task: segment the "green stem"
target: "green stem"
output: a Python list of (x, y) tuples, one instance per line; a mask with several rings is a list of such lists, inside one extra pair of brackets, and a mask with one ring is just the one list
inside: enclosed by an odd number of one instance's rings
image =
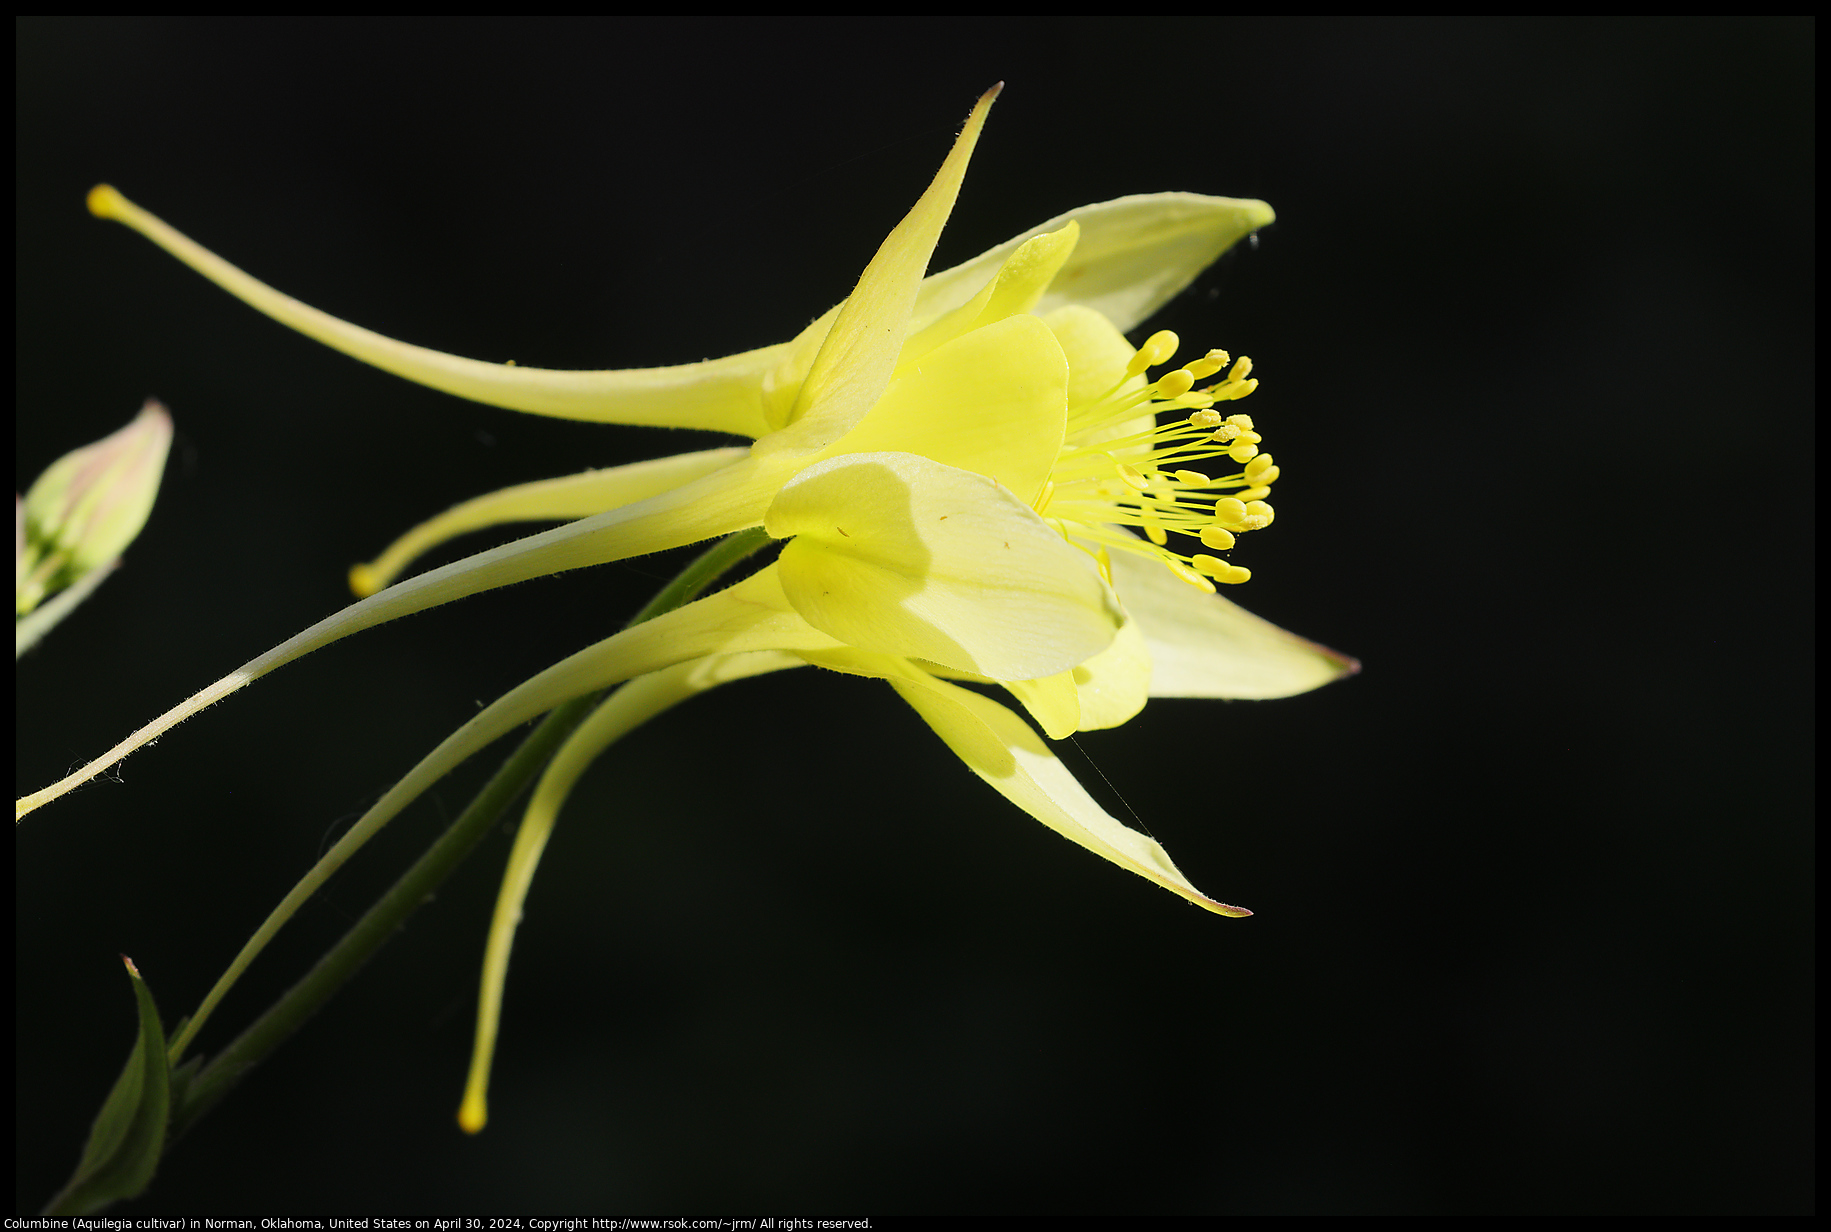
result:
[[(176, 1138), (223, 1097), (238, 1080), (302, 1025), (379, 948), (464, 859), (541, 770), (570, 733), (590, 714), (607, 691), (569, 701), (548, 714), (441, 837), (306, 975), (190, 1080), (175, 1084), (170, 1139)], [(723, 538), (692, 562), (628, 623), (629, 628), (685, 605), (735, 565), (770, 541), (759, 527)], [(200, 1012), (180, 1033), (169, 1054), (174, 1064), (205, 1016)], [(228, 988), (219, 983), (205, 1003), (212, 1006)]]

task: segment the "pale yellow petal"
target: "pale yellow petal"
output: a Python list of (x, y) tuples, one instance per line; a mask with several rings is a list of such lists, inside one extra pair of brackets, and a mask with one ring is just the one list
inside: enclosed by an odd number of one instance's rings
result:
[[(1077, 682), (1082, 679), (1082, 667), (1048, 677), (1025, 681), (1000, 681), (973, 673), (960, 671), (928, 660), (910, 659), (910, 663), (923, 672), (944, 679), (1004, 688), (1022, 704), (1031, 717), (1051, 739), (1065, 739), (1077, 731), (1090, 729), (1082, 713), (1082, 696)], [(1114, 643), (1126, 635), (1126, 626), (1122, 626)], [(883, 676), (879, 670), (860, 674)], [(884, 656), (871, 656), (874, 661)]]
[[(929, 276), (922, 282), (910, 320), (909, 343), (917, 354), (965, 327), (966, 319), (995, 319), (1002, 306), (985, 311), (996, 293), (1024, 305), (1009, 310), (1046, 315), (1072, 305), (1109, 316), (1119, 332), (1134, 328), (1180, 291), (1233, 242), (1273, 220), (1270, 208), (1262, 202), (1165, 192), (1088, 205), (1040, 225), (960, 266)], [(765, 399), (772, 428), (786, 425), (806, 375), (842, 304), (805, 329), (765, 380)], [(1039, 294), (1031, 294), (1037, 274), (1047, 272), (1050, 284)], [(923, 334), (940, 325), (933, 339)], [(1089, 391), (1095, 397), (1111, 384)]]
[(1107, 814), (1026, 724), (1008, 709), (980, 695), (937, 678), (926, 667), (903, 658), (846, 647), (798, 652), (803, 659), (822, 668), (889, 681), (973, 772), (1036, 819), (1084, 847), (1218, 914), (1244, 917), (1252, 912), (1205, 896), (1176, 867), (1160, 844)]
[(1121, 331), (1129, 331), (1155, 313), (1231, 245), (1274, 220), (1272, 210), (1264, 202), (1180, 193), (1160, 193), (1129, 196), (1082, 207), (1043, 223), (965, 263), (929, 277), (923, 285), (914, 315), (918, 328), (970, 299), (1021, 244), (1037, 236), (1077, 222), (1082, 232), (1073, 254), (1033, 310), (1040, 316), (1068, 304), (1081, 304), (1106, 316)]
[(352, 590), (363, 598), (390, 584), (415, 559), (435, 546), (463, 534), (504, 523), (580, 519), (655, 496), (743, 459), (743, 447), (728, 447), (683, 454), (514, 486), (466, 501), (411, 529), (370, 562), (356, 566), (351, 571)]
[(909, 326), (910, 314), (929, 259), (953, 206), (997, 86), (979, 99), (939, 172), (911, 211), (888, 236), (839, 311), (801, 388), (789, 421), (797, 429), (795, 448), (820, 448), (850, 429), (876, 401), (889, 379)]
[[(1140, 391), (1148, 383), (1143, 375), (1125, 375), (1136, 350), (1107, 318), (1085, 306), (1069, 305), (1057, 308), (1040, 318), (1054, 334), (1069, 364), (1068, 404), (1071, 408), (1095, 403), (1117, 390)], [(1129, 439), (1153, 428), (1156, 416), (1147, 407), (1138, 414), (1076, 437), (1075, 444), (1083, 447), (1112, 440)], [(1140, 441), (1115, 449), (1114, 457), (1145, 454), (1152, 448), (1147, 442)]]
[(1162, 565), (1129, 552), (1112, 552), (1113, 584), (1144, 635), (1152, 666), (1150, 693), (1153, 697), (1271, 699), (1305, 692), (1360, 670), (1355, 660), (1278, 628), (1224, 598), (1199, 591), (1174, 577)]
[(1020, 246), (976, 295), (965, 304), (908, 337), (898, 360), (898, 372), (903, 373), (934, 349), (968, 332), (1018, 314), (1027, 314), (1044, 295), (1053, 279), (1072, 253), (1078, 237), (1079, 227), (1073, 223), (1057, 231), (1035, 237)]
[(1082, 670), (1078, 667), (1065, 672), (1035, 680), (1003, 682), (1004, 687), (1021, 703), (1050, 739), (1064, 739), (1083, 728), (1080, 699), (1076, 685), (1076, 676)]
[[(1128, 619), (1118, 630), (1110, 647), (1067, 672), (1039, 681), (998, 681), (924, 660), (913, 660), (921, 670), (944, 679), (1000, 685), (1012, 693), (1051, 739), (1062, 739), (1076, 731), (1100, 730), (1119, 726), (1136, 716), (1148, 702), (1151, 671), (1149, 653), (1137, 622)], [(1064, 687), (1072, 689), (1072, 698), (1063, 695)]]
[(784, 590), (807, 621), (847, 644), (885, 653), (921, 658), (1000, 680), (1030, 680), (1067, 670), (1108, 646), (1122, 617), (1092, 562), (1007, 490), (987, 478), (905, 453), (874, 453), (834, 458), (807, 468), (781, 490), (764, 523), (772, 537), (794, 537), (778, 559)]
[[(1015, 251), (969, 302), (908, 337), (898, 357), (896, 373), (900, 376), (930, 351), (972, 329), (1030, 310), (1045, 292), (1054, 275), (1071, 252), (1079, 229), (1070, 226), (1048, 235), (1035, 237)], [(788, 356), (765, 377), (763, 396), (768, 420), (775, 429), (786, 425), (803, 381), (843, 303), (808, 326), (788, 347)]]
[(1112, 818), (1091, 798), (1030, 727), (1004, 707), (973, 692), (912, 670), (889, 677), (890, 683), (973, 772), (1037, 820), (1085, 848), (1218, 914), (1241, 917), (1252, 913), (1204, 895), (1179, 871), (1159, 843)]
[(856, 427), (822, 452), (821, 457), (888, 451), (914, 453), (938, 462), (993, 478), (1028, 503), (1036, 497), (1057, 458), (1066, 424), (1068, 366), (1051, 331), (1035, 318), (1027, 315), (1007, 318), (949, 341), (897, 377)]
[(264, 284), (200, 246), (104, 184), (91, 191), (88, 204), (95, 215), (124, 223), (253, 308), (325, 345), (411, 381), (492, 406), (560, 418), (619, 424), (697, 428), (755, 437), (767, 432), (762, 397), (762, 378), (786, 359), (787, 346), (776, 346), (693, 364), (629, 370), (564, 371), (482, 362), (400, 342), (328, 315)]
[(1107, 649), (1074, 668), (1072, 673), (1077, 692), (1079, 713), (1078, 730), (1098, 730), (1120, 726), (1139, 713), (1146, 703), (1153, 674), (1151, 656), (1137, 619), (1128, 619)]
[(1069, 364), (1071, 376), (1067, 393), (1071, 406), (1092, 403), (1123, 383), (1139, 389), (1146, 383), (1142, 375), (1126, 379), (1126, 368), (1137, 351), (1113, 324), (1094, 310), (1078, 305), (1068, 305), (1054, 310), (1040, 318), (1055, 336)]
[(821, 350), (829, 331), (844, 305), (843, 301), (806, 326), (795, 338), (781, 347), (782, 357), (763, 377), (761, 394), (767, 426), (772, 433), (786, 427), (795, 411), (802, 386)]

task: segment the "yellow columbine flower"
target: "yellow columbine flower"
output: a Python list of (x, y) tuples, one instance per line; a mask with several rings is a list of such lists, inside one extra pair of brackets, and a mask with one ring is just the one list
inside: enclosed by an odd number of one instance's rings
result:
[[(1121, 199), (1070, 212), (943, 274), (922, 277), (995, 91), (981, 99), (932, 185), (878, 251), (849, 298), (786, 344), (700, 364), (623, 372), (554, 372), (466, 360), (387, 340), (280, 295), (207, 252), (104, 186), (91, 193), (91, 209), (132, 226), (258, 309), (332, 346), (410, 379), (493, 405), (570, 418), (724, 430), (755, 442), (511, 489), (464, 504), (416, 530), (351, 577), (362, 600), (242, 667), (66, 781), (20, 802), (21, 815), (262, 674), (346, 634), (465, 595), (531, 577), (682, 545), (758, 525), (786, 543), (778, 560), (742, 582), (579, 652), (508, 693), (454, 733), (383, 797), (324, 859), (333, 868), (438, 777), (492, 740), (563, 701), (628, 680), (561, 748), (537, 789), (505, 877), (486, 965), (477, 1062), (462, 1118), (468, 1129), (483, 1124), (483, 1082), (512, 925), (560, 801), (595, 753), (627, 729), (712, 683), (805, 663), (888, 680), (977, 775), (1063, 835), (1217, 913), (1249, 914), (1197, 892), (1156, 843), (1105, 814), (1015, 713), (951, 680), (1001, 684), (1052, 737), (1125, 722), (1152, 696), (1275, 697), (1308, 690), (1352, 670), (1351, 661), (1272, 628), (1211, 593), (1248, 575), (1214, 555), (1273, 519), (1265, 497), (1278, 472), (1250, 418), (1216, 408), (1253, 392), (1250, 361), (1212, 351), (1149, 382), (1146, 371), (1171, 359), (1177, 340), (1159, 333), (1136, 351), (1122, 338), (1233, 242), (1272, 218), (1263, 203), (1173, 194)], [(485, 524), (545, 516), (576, 521), (396, 583), (402, 567), (434, 543)]]

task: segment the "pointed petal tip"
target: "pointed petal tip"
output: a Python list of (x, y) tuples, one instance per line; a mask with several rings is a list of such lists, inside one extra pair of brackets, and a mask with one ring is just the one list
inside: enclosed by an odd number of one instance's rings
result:
[(1230, 918), (1240, 918), (1249, 917), (1256, 914), (1251, 910), (1209, 898), (1205, 895), (1189, 898), (1191, 902), (1215, 914)]
[(1310, 643), (1317, 653), (1334, 664), (1336, 671), (1335, 679), (1344, 679), (1360, 674), (1363, 666), (1358, 659), (1319, 643)]

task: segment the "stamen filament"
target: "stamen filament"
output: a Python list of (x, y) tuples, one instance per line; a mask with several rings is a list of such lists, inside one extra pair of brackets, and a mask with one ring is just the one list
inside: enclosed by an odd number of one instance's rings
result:
[[(1206, 553), (1187, 555), (1170, 549), (1169, 534), (1187, 535), (1214, 552), (1233, 548), (1240, 533), (1271, 525), (1272, 509), (1265, 501), (1279, 468), (1259, 448), (1262, 438), (1248, 415), (1223, 415), (1211, 406), (1249, 396), (1258, 386), (1248, 356), (1236, 361), (1218, 349), (1141, 387), (1126, 388), (1150, 367), (1169, 361), (1179, 342), (1173, 333), (1161, 330), (1137, 350), (1118, 383), (1094, 400), (1069, 408), (1067, 438), (1034, 506), (1069, 539), (1094, 555), (1110, 578), (1106, 549), (1115, 548), (1156, 558), (1184, 582), (1211, 592), (1216, 581), (1231, 584), (1247, 581), (1251, 572)], [(1160, 413), (1180, 413), (1182, 417), (1112, 437), (1103, 434)], [(1243, 469), (1213, 477), (1189, 465), (1224, 457)], [(1232, 364), (1225, 379), (1203, 390), (1194, 384)], [(1124, 531), (1135, 527), (1144, 537)]]

